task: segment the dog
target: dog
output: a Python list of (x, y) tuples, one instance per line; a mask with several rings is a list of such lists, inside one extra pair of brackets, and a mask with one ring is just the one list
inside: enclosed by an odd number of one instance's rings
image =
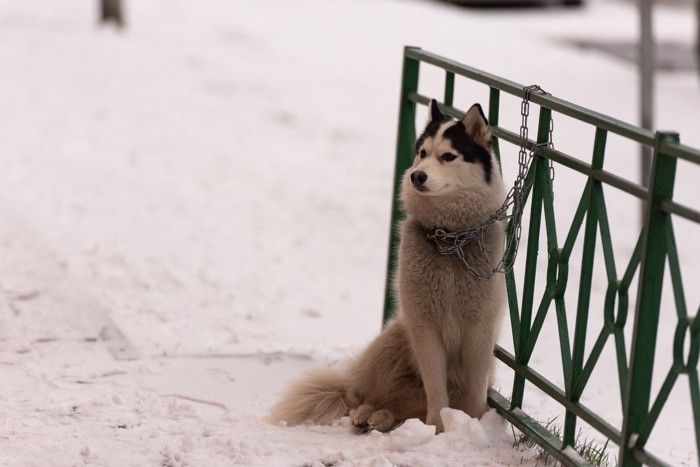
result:
[[(271, 411), (271, 422), (294, 425), (306, 422), (327, 424), (347, 414), (358, 431), (390, 431), (408, 418), (417, 418), (444, 431), (440, 410), (447, 407), (459, 409), (478, 419), (488, 410), (487, 395), (494, 367), (493, 352), (505, 304), (505, 285), (503, 276), (497, 273), (488, 279), (477, 278), (457, 255), (441, 255), (427, 236), (431, 229), (458, 232), (485, 225), (503, 204), (505, 193), (499, 163), (491, 151), (491, 130), (479, 104), (474, 104), (460, 120), (453, 120), (442, 113), (436, 101), (431, 100), (427, 125), (415, 144), (415, 161), (402, 177), (400, 200), (406, 217), (399, 225), (400, 239), (397, 270), (394, 280), (398, 309), (379, 335), (357, 356), (349, 361), (344, 369), (323, 369), (309, 374), (293, 384)], [(488, 229), (481, 241), (467, 243), (463, 249), (465, 261), (478, 267), (497, 263), (503, 254), (505, 230), (503, 223), (497, 220)]]

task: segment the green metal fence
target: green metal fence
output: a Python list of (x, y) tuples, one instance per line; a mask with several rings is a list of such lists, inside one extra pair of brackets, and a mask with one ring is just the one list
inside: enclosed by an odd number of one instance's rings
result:
[[(700, 224), (700, 212), (694, 207), (683, 205), (673, 200), (677, 159), (682, 159), (700, 167), (700, 151), (681, 145), (677, 134), (666, 132), (655, 134), (545, 94), (532, 93), (529, 100), (540, 108), (536, 142), (528, 139), (528, 147), (535, 155), (526, 179), (530, 218), (522, 223), (528, 230), (528, 243), (518, 260), (525, 263), (522, 290), (519, 295), (514, 272), (507, 273), (506, 278), (514, 354), (497, 345), (495, 356), (513, 371), (512, 391), (508, 399), (492, 388), (489, 392), (489, 404), (516, 427), (529, 436), (565, 465), (587, 465), (572, 448), (581, 419), (619, 447), (619, 465), (667, 465), (644, 448), (672, 389), (682, 374), (687, 375), (692, 405), (696, 447), (700, 452), (700, 393), (697, 365), (700, 354), (700, 320), (688, 314), (673, 226), (675, 216)], [(406, 47), (404, 56), (394, 190), (397, 196), (402, 173), (413, 164), (416, 133), (416, 105), (427, 105), (431, 97), (436, 97), (444, 103), (445, 113), (459, 118), (464, 113), (453, 106), (455, 76), (487, 86), (489, 94), (488, 117), (492, 129), (494, 150), (500, 158), (500, 142), (520, 145), (520, 134), (499, 126), (499, 110), (502, 93), (524, 98), (524, 86), (412, 47)], [(604, 196), (603, 186), (614, 187), (645, 202), (646, 216), (630, 260), (618, 275)], [(604, 348), (609, 342), (615, 349), (623, 421), (619, 427), (606, 420), (606, 414), (597, 413), (579, 402)], [(604, 170), (608, 133), (653, 148), (653, 171), (649, 189)], [(652, 396), (652, 377), (663, 281), (667, 263), (677, 319), (673, 348), (673, 362), (665, 379), (658, 393)], [(583, 174), (588, 178), (570, 228), (561, 241), (555, 223), (552, 184), (549, 174), (550, 161)], [(583, 122), (595, 129), (591, 162), (587, 163), (545, 145), (553, 112)], [(541, 330), (552, 309), (558, 330), (564, 385), (560, 387), (537, 372), (529, 363)], [(561, 438), (551, 433), (522, 410), (527, 381), (538, 388), (559, 405), (565, 413)], [(596, 261), (603, 261), (607, 279), (602, 330), (589, 323), (593, 267)], [(582, 247), (580, 280), (573, 329), (569, 329), (565, 297), (570, 269), (579, 268), (569, 263), (575, 245)], [(444, 71), (444, 95), (424, 96), (417, 91), (422, 63)], [(402, 215), (394, 200), (384, 315), (386, 320), (394, 311), (391, 282), (394, 269), (397, 238), (396, 223)], [(545, 234), (548, 259), (546, 270), (538, 270), (536, 263), (541, 232)], [(537, 275), (544, 277), (544, 293), (535, 301)], [(586, 353), (586, 335), (590, 332), (599, 335), (590, 351)], [(637, 298), (631, 300), (628, 293), (636, 277)], [(624, 331), (632, 325), (632, 341), (627, 343)], [(595, 256), (598, 238), (602, 247), (602, 258)], [(633, 322), (627, 318), (630, 306), (634, 311)]]

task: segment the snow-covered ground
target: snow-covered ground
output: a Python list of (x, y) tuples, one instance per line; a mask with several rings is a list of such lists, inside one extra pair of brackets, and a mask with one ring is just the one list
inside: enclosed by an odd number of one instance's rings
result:
[[(573, 38), (635, 39), (637, 21), (633, 5), (592, 0), (582, 9), (470, 10), (433, 2), (398, 0), (137, 0), (127, 3), (127, 30), (96, 27), (95, 1), (0, 0), (0, 399), (0, 465), (342, 465), (535, 465), (532, 451), (513, 450), (510, 429), (493, 413), (479, 423), (449, 411), (447, 432), (436, 437), (422, 423), (408, 423), (390, 435), (353, 436), (345, 420), (334, 426), (285, 428), (267, 424), (263, 417), (286, 383), (308, 368), (335, 364), (364, 346), (380, 330), (402, 48), (413, 44), (524, 84), (536, 83), (557, 96), (627, 121), (636, 122), (636, 70), (628, 64), (568, 45)], [(658, 127), (679, 130), (685, 143), (699, 147), (700, 91), (696, 74), (661, 74), (657, 83)], [(658, 453), (678, 464), (696, 465), (698, 456), (682, 437), (693, 427), (674, 419), (688, 408), (680, 404), (654, 442)], [(695, 25), (688, 9), (658, 8), (655, 24), (659, 38), (690, 43)], [(700, 273), (700, 252), (688, 245), (699, 229), (681, 223), (678, 228), (691, 315), (700, 295), (689, 285)], [(614, 368), (596, 379), (604, 391), (588, 396), (614, 419), (620, 412), (604, 389), (616, 386)], [(678, 176), (680, 200), (697, 206), (698, 192), (691, 169)], [(580, 144), (566, 122), (558, 121), (554, 143), (567, 150)], [(622, 227), (636, 222), (636, 209), (609, 209)], [(556, 368), (556, 352), (535, 353), (534, 362)], [(461, 107), (486, 98), (458, 87)], [(570, 212), (579, 195), (557, 193), (557, 203)], [(622, 231), (619, 250), (628, 257), (635, 237)], [(670, 310), (668, 329), (659, 346), (669, 348), (675, 322)], [(611, 169), (629, 175), (630, 159), (612, 163)], [(559, 169), (556, 182), (565, 187), (573, 176)], [(512, 115), (502, 114), (504, 123), (520, 121), (515, 100)], [(427, 90), (442, 78), (427, 79)]]

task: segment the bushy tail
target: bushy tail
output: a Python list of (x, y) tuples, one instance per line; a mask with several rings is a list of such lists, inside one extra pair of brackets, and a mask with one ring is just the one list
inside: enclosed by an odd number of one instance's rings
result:
[(320, 424), (327, 424), (349, 413), (349, 407), (346, 394), (348, 387), (347, 377), (341, 371), (324, 369), (310, 373), (293, 384), (282, 398), (271, 410), (270, 420), (276, 424), (284, 421), (290, 425), (296, 425), (307, 421)]

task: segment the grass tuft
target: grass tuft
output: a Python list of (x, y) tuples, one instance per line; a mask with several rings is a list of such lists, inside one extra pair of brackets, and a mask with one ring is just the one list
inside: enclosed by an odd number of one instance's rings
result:
[[(601, 447), (598, 441), (583, 436), (581, 429), (579, 429), (574, 444), (574, 449), (586, 460), (596, 467), (613, 467), (617, 465), (615, 461), (610, 459), (610, 452), (607, 450), (610, 442), (609, 438)], [(538, 466), (541, 461), (543, 466), (557, 465), (561, 464), (550, 453), (540, 446), (532, 439), (527, 435), (518, 431), (511, 425), (514, 440), (513, 447), (520, 449), (535, 449), (536, 453), (533, 457), (526, 459), (522, 459), (522, 462), (535, 460)], [(556, 436), (561, 439), (562, 427), (556, 423), (556, 417), (544, 422), (538, 421), (539, 424)]]

